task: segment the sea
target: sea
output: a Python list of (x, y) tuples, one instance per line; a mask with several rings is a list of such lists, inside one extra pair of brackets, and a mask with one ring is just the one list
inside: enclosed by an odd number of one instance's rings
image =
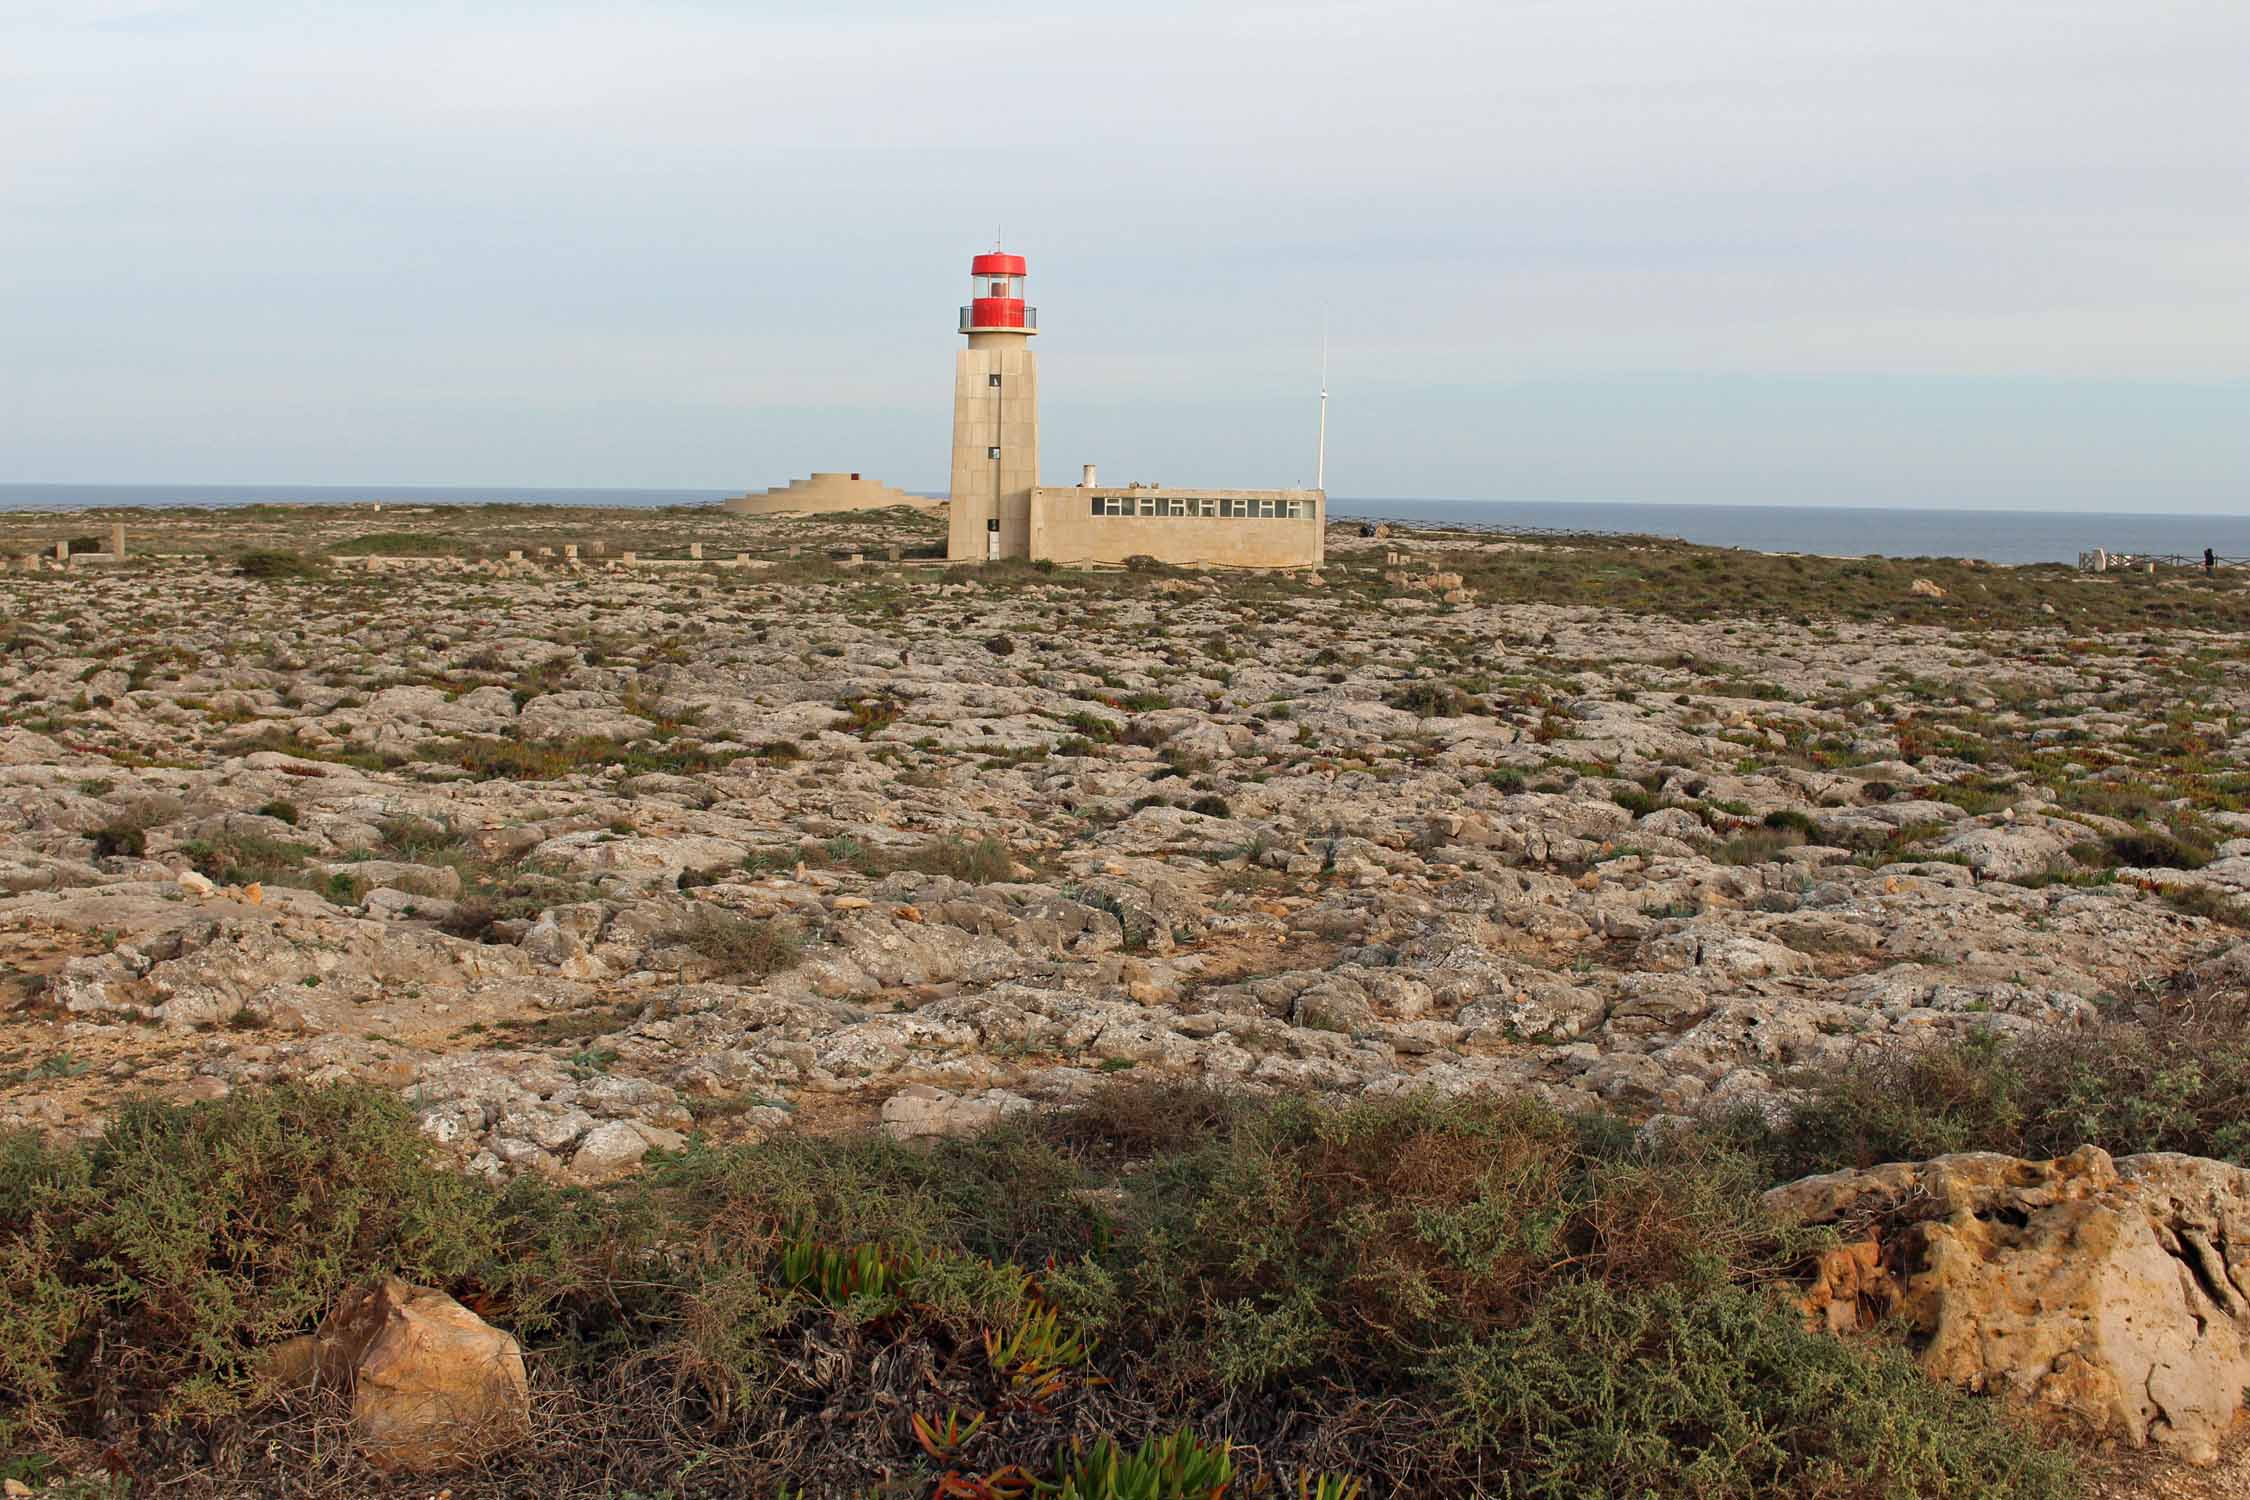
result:
[[(2199, 556), (2207, 546), (2223, 557), (2250, 557), (2250, 515), (1759, 505), (1558, 502), (1330, 496), (1330, 517), (1421, 521), (1525, 530), (1645, 534), (1725, 547), (1834, 556), (1963, 557), (2002, 563), (2069, 562), (2100, 547), (2114, 554)], [(659, 507), (716, 503), (740, 491), (709, 489), (630, 489), (439, 486), (365, 486), (0, 484), (0, 511), (80, 511), (122, 507), (227, 507), (257, 504), (513, 504), (599, 507)]]

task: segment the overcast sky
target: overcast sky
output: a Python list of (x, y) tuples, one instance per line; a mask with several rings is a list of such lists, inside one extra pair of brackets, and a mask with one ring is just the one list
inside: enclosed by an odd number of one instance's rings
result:
[(1527, 0), (1260, 5), (1143, 0), (829, 3), (0, 0), (0, 481), (766, 486), (819, 467), (935, 490), (946, 476), (953, 328), (970, 257), (1001, 235), (1030, 261), (1041, 334), (1044, 475), (1256, 486), (1311, 481), (1322, 309), (1331, 324), (1331, 492), (1341, 496), (2250, 511), (2250, 4), (2242, 0)]

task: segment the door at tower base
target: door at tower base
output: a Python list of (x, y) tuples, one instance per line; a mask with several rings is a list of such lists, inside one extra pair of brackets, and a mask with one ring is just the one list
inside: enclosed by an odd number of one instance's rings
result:
[(1061, 563), (1120, 563), (1140, 555), (1173, 565), (1274, 569), (1318, 568), (1324, 562), (1325, 494), (1320, 490), (1112, 489), (1080, 487), (1037, 487), (1030, 492), (1029, 557)]

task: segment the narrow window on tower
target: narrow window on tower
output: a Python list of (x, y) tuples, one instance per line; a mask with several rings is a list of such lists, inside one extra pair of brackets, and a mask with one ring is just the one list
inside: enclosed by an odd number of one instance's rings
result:
[(1001, 457), (1001, 451), (1000, 447), (996, 445), (988, 446), (988, 459), (997, 460)]
[(988, 374), (988, 387), (998, 389), (1002, 383), (1002, 378), (1000, 374), (996, 372)]

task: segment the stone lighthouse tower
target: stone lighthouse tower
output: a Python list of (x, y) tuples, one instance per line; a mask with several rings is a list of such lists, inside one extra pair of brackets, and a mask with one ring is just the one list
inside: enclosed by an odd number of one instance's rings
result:
[(1027, 266), (1024, 257), (995, 251), (972, 259), (972, 302), (960, 309), (959, 327), (967, 346), (956, 354), (948, 558), (961, 562), (1029, 556), (1032, 490), (1038, 483), (1037, 367), (1028, 341), (1036, 332), (1036, 308), (1027, 307), (1021, 293)]

